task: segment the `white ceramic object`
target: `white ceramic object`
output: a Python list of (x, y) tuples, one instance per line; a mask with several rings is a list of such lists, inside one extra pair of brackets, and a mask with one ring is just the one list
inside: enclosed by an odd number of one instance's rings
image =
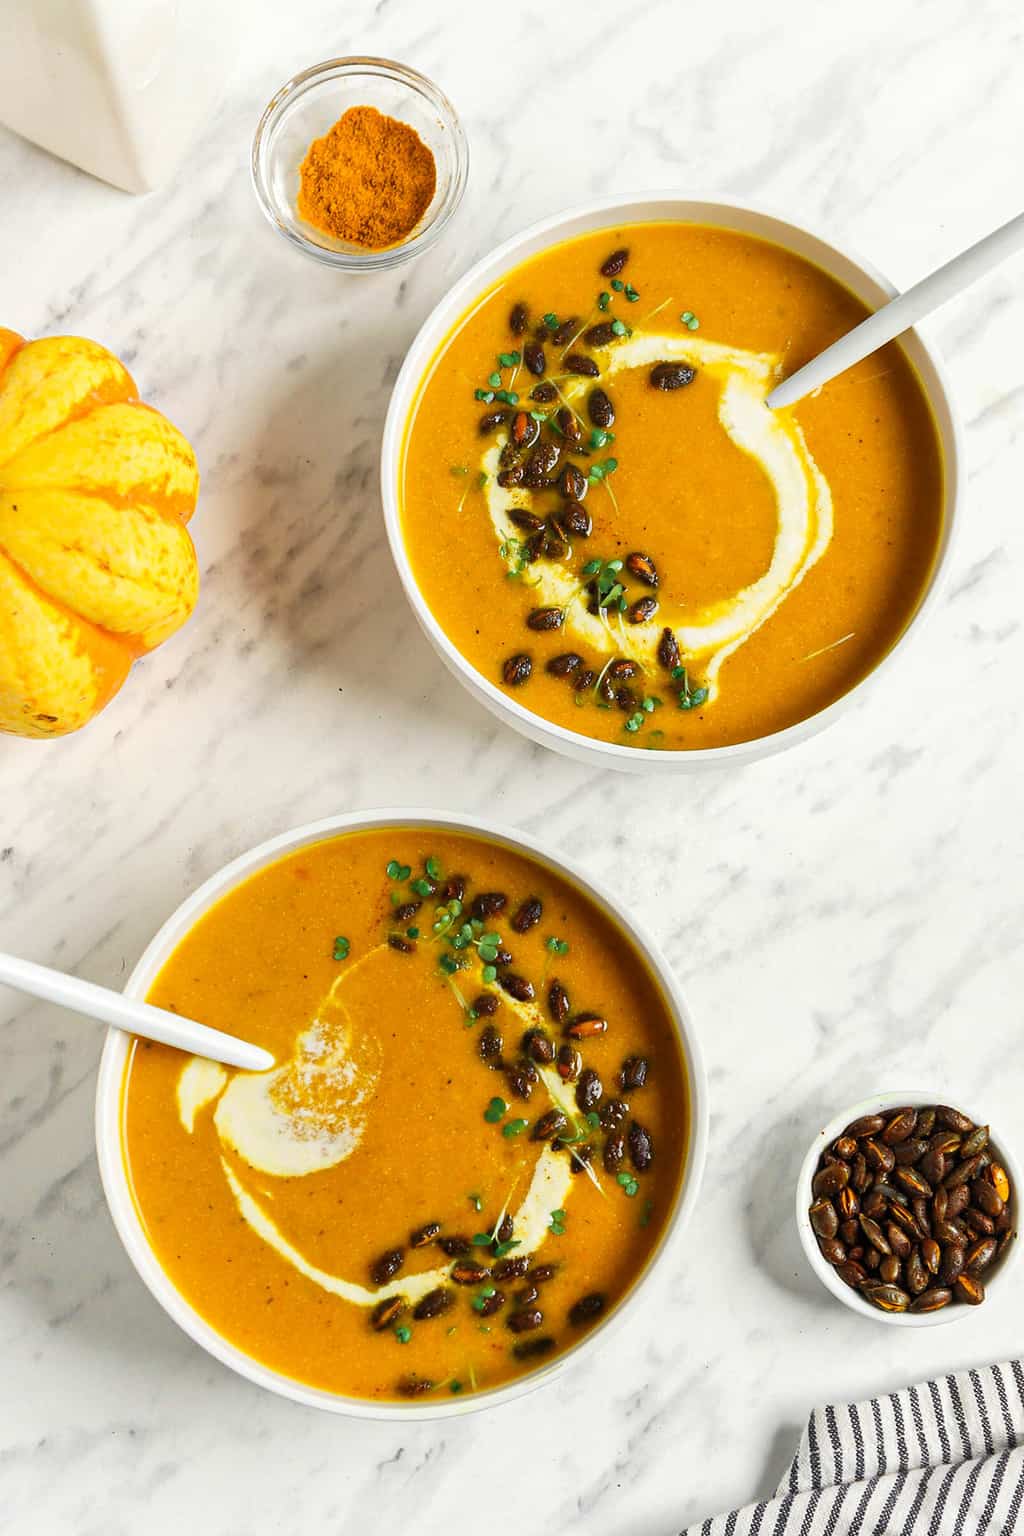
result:
[(793, 405), (891, 341), (978, 282), (992, 270), (1024, 249), (1024, 212), (955, 257), (882, 307), (777, 386), (767, 397), (767, 405), (774, 409)]
[[(821, 1153), (854, 1120), (866, 1115), (891, 1110), (904, 1105), (919, 1107), (951, 1103), (981, 1124), (988, 1122), (975, 1116), (971, 1105), (962, 1105), (957, 1095), (916, 1090), (874, 1094), (840, 1112), (818, 1132), (802, 1164), (796, 1188), (796, 1220), (800, 1241), (810, 1266), (826, 1288), (846, 1306), (870, 1320), (906, 1328), (918, 1328), (944, 1325), (975, 1315), (979, 1309), (956, 1301), (933, 1313), (888, 1313), (874, 1306), (841, 1280), (821, 1253), (808, 1213), (813, 1198), (812, 1183)], [(982, 1306), (996, 1305), (1007, 1286), (1009, 1272), (1019, 1261), (1020, 1238), (1016, 1238), (983, 1276), (987, 1296)], [(991, 1142), (1011, 1181), (1014, 1220), (1019, 1216), (1020, 1165), (996, 1125)]]
[(543, 719), (508, 695), (466, 661), (439, 624), (418, 587), (401, 533), (399, 484), (404, 431), (423, 375), (455, 323), (502, 275), (535, 253), (574, 236), (631, 222), (681, 220), (716, 225), (768, 239), (814, 262), (873, 308), (886, 303), (897, 293), (888, 280), (854, 253), (774, 213), (723, 197), (699, 198), (673, 193), (606, 197), (537, 223), (504, 243), (469, 270), (433, 310), (410, 347), (391, 398), (382, 444), (382, 494), (386, 527), (395, 563), (413, 611), (442, 660), (470, 693), (506, 723), (532, 740), (590, 765), (651, 774), (669, 774), (716, 765), (742, 765), (794, 746), (822, 730), (885, 676), (935, 606), (948, 572), (961, 517), (964, 479), (962, 434), (943, 365), (934, 346), (914, 329), (900, 342), (917, 371), (933, 411), (944, 460), (943, 532), (929, 584), (901, 637), (870, 674), (838, 700), (804, 721), (756, 740), (717, 748), (651, 751), (595, 740)]
[(690, 1130), (683, 1176), (667, 1226), (643, 1273), (622, 1303), (564, 1354), (526, 1376), (492, 1390), (445, 1401), (373, 1402), (320, 1390), (272, 1370), (234, 1346), (206, 1322), (177, 1291), (150, 1248), (131, 1193), (121, 1148), (121, 1092), (132, 1039), (116, 1029), (107, 1034), (97, 1084), (96, 1128), (99, 1169), (112, 1218), (128, 1254), (148, 1289), (181, 1328), (216, 1359), (257, 1385), (305, 1405), (368, 1419), (422, 1419), (461, 1415), (509, 1401), (548, 1381), (579, 1355), (590, 1352), (634, 1310), (648, 1276), (676, 1243), (696, 1201), (705, 1162), (708, 1118), (706, 1078), (690, 1014), (675, 977), (658, 947), (640, 930), (614, 896), (575, 863), (523, 834), (483, 820), (418, 809), (383, 809), (338, 816), (291, 830), (258, 846), (223, 868), (187, 899), (165, 923), (143, 954), (124, 988), (129, 997), (142, 999), (176, 945), (214, 903), (253, 873), (298, 848), (347, 831), (386, 827), (423, 827), (480, 835), (532, 858), (571, 881), (620, 928), (645, 961), (664, 996), (677, 1031), (687, 1073), (690, 1098)]
[(87, 1017), (232, 1067), (255, 1072), (267, 1071), (275, 1064), (271, 1053), (244, 1040), (90, 982), (0, 951), (0, 983)]
[(0, 121), (26, 138), (97, 177), (130, 192), (148, 191), (167, 179), (209, 115), (224, 82), (225, 72), (252, 18), (237, 0), (62, 0), (4, 0), (0, 7)]

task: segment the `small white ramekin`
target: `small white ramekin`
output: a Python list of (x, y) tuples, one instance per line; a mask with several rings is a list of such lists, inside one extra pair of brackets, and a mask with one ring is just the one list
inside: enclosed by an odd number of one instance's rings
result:
[(894, 298), (896, 290), (884, 276), (845, 245), (841, 246), (779, 215), (723, 196), (697, 197), (671, 192), (608, 196), (540, 221), (507, 241), (473, 266), (434, 308), (409, 349), (392, 394), (382, 442), (382, 495), (386, 528), (399, 576), (417, 619), (444, 663), (469, 692), (502, 720), (533, 741), (590, 765), (651, 774), (675, 773), (717, 765), (738, 765), (761, 759), (798, 744), (825, 728), (884, 675), (936, 605), (949, 568), (955, 535), (959, 532), (965, 478), (962, 433), (943, 364), (934, 345), (916, 328), (900, 339), (920, 378), (934, 416), (944, 462), (943, 530), (933, 571), (915, 612), (893, 647), (860, 683), (818, 713), (785, 729), (751, 741), (706, 749), (653, 751), (596, 740), (546, 720), (509, 695), (465, 659), (442, 628), (420, 590), (401, 534), (400, 485), (405, 430), (421, 384), (437, 351), (459, 318), (505, 273), (542, 249), (582, 234), (628, 223), (686, 221), (715, 225), (767, 239), (806, 258), (836, 278), (872, 309)]
[(143, 953), (124, 989), (127, 996), (143, 999), (174, 948), (210, 907), (253, 873), (298, 848), (347, 831), (394, 827), (421, 827), (479, 835), (532, 858), (573, 883), (617, 925), (643, 958), (663, 995), (676, 1030), (687, 1077), (690, 1123), (684, 1170), (670, 1219), (642, 1274), (622, 1302), (566, 1352), (536, 1370), (501, 1387), (445, 1401), (375, 1402), (319, 1390), (271, 1369), (236, 1347), (207, 1323), (174, 1286), (150, 1247), (133, 1198), (122, 1151), (122, 1084), (133, 1037), (113, 1027), (107, 1034), (100, 1067), (96, 1103), (96, 1138), (101, 1179), (115, 1227), (134, 1266), (154, 1297), (181, 1328), (216, 1359), (257, 1385), (302, 1404), (352, 1416), (379, 1419), (429, 1419), (469, 1413), (507, 1402), (551, 1379), (582, 1353), (592, 1351), (635, 1307), (646, 1280), (676, 1242), (696, 1202), (704, 1166), (708, 1129), (707, 1081), (691, 1016), (677, 981), (660, 949), (636, 924), (614, 896), (574, 862), (524, 834), (481, 819), (422, 809), (380, 809), (337, 816), (288, 831), (240, 856), (209, 879), (171, 915)]
[[(911, 1328), (939, 1326), (976, 1314), (978, 1308), (954, 1302), (934, 1313), (888, 1313), (874, 1306), (842, 1281), (821, 1253), (809, 1216), (809, 1208), (813, 1200), (812, 1182), (822, 1152), (853, 1121), (865, 1115), (884, 1112), (906, 1105), (919, 1108), (939, 1104), (953, 1105), (980, 1124), (987, 1123), (975, 1116), (970, 1106), (963, 1106), (956, 1094), (915, 1091), (876, 1093), (843, 1110), (818, 1132), (802, 1164), (796, 1188), (796, 1220), (800, 1241), (811, 1268), (829, 1291), (852, 1310), (876, 1322)], [(1006, 1288), (1007, 1273), (1018, 1261), (1019, 1239), (1014, 1239), (985, 1275), (986, 1298), (983, 1307)], [(1021, 1184), (1020, 1164), (1000, 1134), (992, 1135), (992, 1145), (1011, 1180), (1014, 1215), (1018, 1215)]]

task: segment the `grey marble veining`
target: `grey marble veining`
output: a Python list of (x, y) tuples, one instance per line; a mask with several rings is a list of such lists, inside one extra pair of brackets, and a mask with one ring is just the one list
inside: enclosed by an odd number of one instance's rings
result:
[[(195, 531), (205, 576), (200, 607), (187, 629), (141, 665), (116, 702), (84, 733), (57, 743), (0, 743), (0, 944), (116, 985), (170, 909), (226, 858), (287, 825), (346, 808), (407, 801), (491, 813), (547, 837), (617, 885), (678, 966), (701, 1030), (713, 1094), (711, 1159), (697, 1218), (636, 1320), (554, 1385), (491, 1416), (410, 1428), (335, 1420), (265, 1396), (205, 1358), (153, 1304), (122, 1254), (102, 1203), (91, 1142), (98, 1031), (49, 1009), (0, 995), (0, 1530), (169, 1536), (187, 1519), (212, 1536), (273, 1532), (437, 1533), (484, 1522), (489, 1530), (658, 1536), (771, 1486), (813, 1401), (859, 1395), (1020, 1349), (1019, 1306), (1006, 1294), (952, 1327), (911, 1334), (869, 1325), (838, 1307), (805, 1269), (789, 1214), (795, 1168), (820, 1119), (872, 1087), (945, 1082), (1023, 1141), (1024, 1061), (1018, 1047), (1024, 961), (1019, 935), (1024, 861), (1021, 590), (1024, 577), (1024, 268), (1010, 266), (936, 320), (968, 431), (970, 507), (949, 592), (925, 633), (871, 699), (806, 748), (737, 773), (650, 784), (584, 769), (529, 746), (481, 712), (443, 671), (407, 611), (384, 541), (375, 472), (383, 411), (404, 350), (432, 303), (475, 256), (528, 221), (601, 190), (676, 187), (751, 197), (846, 238), (903, 284), (1019, 210), (1019, 92), (1024, 26), (1013, 0), (949, 0), (843, 8), (812, 3), (526, 3), (509, 12), (470, 4), (307, 0), (249, 5), (224, 100), (172, 187), (141, 200), (115, 192), (0, 131), (0, 200), (7, 232), (0, 258), (0, 322), (25, 331), (92, 334), (125, 356), (144, 390), (196, 443), (205, 480)], [(248, 140), (265, 100), (289, 73), (333, 52), (398, 56), (437, 78), (458, 105), (473, 144), (465, 210), (430, 259), (386, 277), (352, 280), (303, 262), (261, 222), (247, 179)]]

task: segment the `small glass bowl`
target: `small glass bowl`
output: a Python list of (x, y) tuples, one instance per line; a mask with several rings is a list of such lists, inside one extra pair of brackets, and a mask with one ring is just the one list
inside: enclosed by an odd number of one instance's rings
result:
[[(468, 176), (469, 152), (466, 137), (450, 100), (430, 81), (407, 66), (377, 57), (336, 58), (310, 67), (284, 84), (269, 102), (259, 122), (253, 142), (251, 168), (256, 195), (267, 219), (287, 240), (308, 256), (344, 271), (357, 272), (389, 270), (434, 245), (461, 202)], [(414, 231), (398, 244), (381, 249), (369, 249), (338, 240), (301, 219), (297, 210), (300, 165), (312, 141), (324, 135), (349, 106), (370, 106), (411, 126), (433, 153), (438, 179), (433, 199)]]

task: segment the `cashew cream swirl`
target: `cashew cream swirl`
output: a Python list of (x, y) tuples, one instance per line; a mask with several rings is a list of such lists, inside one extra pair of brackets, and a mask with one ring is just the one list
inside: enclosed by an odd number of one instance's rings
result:
[[(693, 611), (676, 610), (671, 623), (685, 661), (704, 680), (712, 704), (719, 692), (719, 674), (724, 662), (770, 618), (827, 550), (833, 531), (832, 494), (791, 412), (768, 410), (764, 401), (778, 378), (781, 360), (776, 354), (751, 352), (696, 337), (639, 333), (604, 350), (603, 376), (606, 380), (625, 370), (650, 366), (660, 361), (680, 361), (700, 369), (719, 383), (718, 421), (731, 442), (759, 465), (773, 487), (778, 523), (771, 560), (761, 577), (726, 599)], [(627, 627), (619, 614), (589, 614), (578, 576), (562, 561), (542, 561), (530, 566), (530, 581), (539, 606), (558, 606), (566, 612), (562, 631), (602, 654), (624, 654), (651, 668), (667, 617)], [(519, 538), (509, 513), (530, 506), (530, 492), (520, 487), (504, 488), (497, 484), (500, 454), (507, 439), (502, 433), (481, 457), (489, 513), (500, 550)], [(587, 385), (576, 380), (562, 392), (572, 401)], [(515, 554), (505, 554), (507, 566), (515, 567)]]

